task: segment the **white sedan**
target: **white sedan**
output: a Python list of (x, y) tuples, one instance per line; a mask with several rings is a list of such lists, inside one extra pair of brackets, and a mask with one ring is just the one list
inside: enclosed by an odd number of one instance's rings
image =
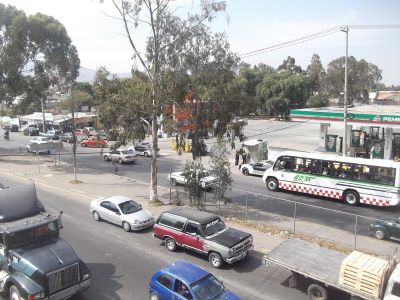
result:
[[(184, 185), (186, 185), (186, 179), (184, 175), (184, 174), (183, 170), (182, 172), (175, 172), (168, 174), (168, 178), (170, 181), (171, 185), (175, 186), (179, 184)], [(213, 176), (212, 176), (207, 172), (205, 170), (200, 181), (203, 189), (207, 189), (212, 188), (212, 185), (216, 183), (217, 179)]]
[(50, 138), (48, 137), (43, 136), (39, 136), (34, 138), (29, 141), (32, 144), (39, 144), (50, 143), (52, 142)]
[(255, 175), (262, 176), (266, 170), (272, 167), (274, 163), (273, 161), (268, 160), (264, 160), (256, 163), (244, 164), (243, 163), (240, 167), (240, 171), (241, 171), (243, 175)]
[(142, 206), (130, 198), (123, 196), (112, 196), (107, 198), (102, 198), (92, 201), (90, 205), (90, 212), (96, 221), (104, 220), (122, 227), (126, 232), (140, 230), (152, 226), (154, 223), (155, 219), (151, 213), (147, 210), (142, 208)]
[(106, 161), (113, 160), (121, 164), (124, 163), (135, 163), (137, 160), (137, 156), (135, 152), (133, 150), (129, 149), (118, 149), (116, 150), (112, 150), (108, 152), (103, 155), (103, 159)]

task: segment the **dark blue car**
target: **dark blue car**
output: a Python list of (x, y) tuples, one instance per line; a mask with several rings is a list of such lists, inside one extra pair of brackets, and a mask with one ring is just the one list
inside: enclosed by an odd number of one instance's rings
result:
[(149, 288), (150, 296), (150, 300), (188, 300), (186, 299), (195, 300), (240, 300), (240, 298), (225, 288), (222, 283), (212, 274), (198, 266), (182, 260), (178, 260), (166, 266), (154, 274), (151, 279)]

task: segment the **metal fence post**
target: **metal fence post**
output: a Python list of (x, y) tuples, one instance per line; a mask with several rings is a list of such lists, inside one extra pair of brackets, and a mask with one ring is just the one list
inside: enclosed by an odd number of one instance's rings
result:
[(357, 235), (358, 219), (358, 215), (356, 215), (355, 225), (354, 236), (354, 250), (356, 249), (357, 239)]
[(297, 206), (297, 202), (294, 202), (295, 206), (294, 205), (294, 210), (293, 225), (293, 233), (295, 236), (296, 232), (296, 222)]
[(245, 210), (245, 217), (246, 223), (247, 225), (248, 215), (248, 191), (246, 191), (246, 195)]
[(169, 204), (171, 204), (172, 200), (172, 190), (170, 186), (169, 188)]
[(204, 205), (205, 209), (207, 209), (206, 200), (207, 202), (207, 197), (206, 196), (207, 192), (205, 189), (204, 194)]
[(39, 154), (37, 154), (38, 162), (38, 174), (40, 174), (40, 163)]

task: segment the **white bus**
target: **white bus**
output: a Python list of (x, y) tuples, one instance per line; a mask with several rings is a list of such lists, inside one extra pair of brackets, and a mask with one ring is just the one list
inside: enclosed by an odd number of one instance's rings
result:
[(394, 206), (399, 204), (400, 200), (400, 162), (396, 162), (389, 160), (356, 158), (327, 154), (288, 151), (281, 154), (275, 162), (273, 168), (266, 170), (263, 176), (263, 180), (269, 190), (274, 191), (281, 189), (328, 197), (344, 201), (347, 205), (356, 205), (360, 203), (379, 206)]

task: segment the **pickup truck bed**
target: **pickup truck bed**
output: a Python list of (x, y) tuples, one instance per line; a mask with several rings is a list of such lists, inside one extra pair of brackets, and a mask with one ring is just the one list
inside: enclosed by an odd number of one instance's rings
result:
[(271, 263), (281, 266), (291, 271), (325, 284), (328, 286), (333, 287), (352, 295), (357, 296), (363, 299), (374, 299), (367, 295), (339, 284), (339, 273), (342, 262), (346, 255), (338, 252), (320, 247), (317, 245), (294, 239), (290, 239), (285, 241), (263, 257), (263, 263), (267, 266)]

